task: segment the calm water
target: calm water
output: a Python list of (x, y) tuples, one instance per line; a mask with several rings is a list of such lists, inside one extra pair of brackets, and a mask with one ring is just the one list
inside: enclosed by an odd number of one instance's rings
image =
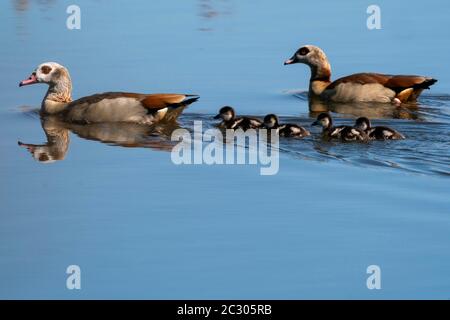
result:
[[(450, 179), (450, 67), (446, 62), (450, 53), (448, 22), (450, 6), (446, 1), (408, 2), (377, 1), (382, 11), (382, 30), (368, 31), (365, 1), (351, 1), (340, 5), (327, 2), (271, 1), (133, 1), (131, 5), (121, 1), (77, 1), (82, 13), (82, 29), (71, 31), (66, 28), (66, 9), (73, 1), (39, 1), (15, 0), (0, 3), (1, 66), (0, 127), (0, 298), (435, 298), (450, 299)], [(308, 126), (323, 105), (309, 105), (305, 95), (310, 71), (303, 65), (283, 67), (282, 63), (303, 43), (313, 43), (323, 47), (331, 61), (335, 77), (362, 71), (425, 74), (440, 80), (412, 106), (345, 105), (325, 106), (335, 115), (337, 123), (352, 123), (356, 116), (367, 115), (377, 124), (393, 126), (408, 137), (403, 141), (360, 143), (327, 143), (318, 138), (317, 131), (304, 140), (281, 139), (279, 174), (260, 177), (258, 166), (175, 166), (170, 160), (170, 134), (177, 126), (192, 130), (193, 120), (203, 120), (205, 128), (213, 128), (212, 117), (222, 105), (233, 105), (239, 113), (260, 116), (273, 111), (284, 120)], [(184, 111), (176, 126), (149, 128), (134, 126), (66, 126), (53, 121), (41, 122), (36, 111), (46, 90), (43, 86), (16, 87), (40, 62), (55, 60), (69, 67), (74, 84), (74, 98), (105, 91), (200, 93), (202, 99)], [(67, 291), (65, 268), (74, 263), (82, 268), (82, 291)], [(374, 263), (382, 269), (382, 290), (368, 290), (366, 268)], [(51, 154), (56, 161), (48, 164), (35, 161), (25, 146), (43, 161), (42, 155)]]

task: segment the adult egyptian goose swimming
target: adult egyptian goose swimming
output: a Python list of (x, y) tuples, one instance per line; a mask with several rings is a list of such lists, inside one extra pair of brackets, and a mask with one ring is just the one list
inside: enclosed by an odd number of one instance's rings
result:
[(28, 79), (20, 82), (19, 86), (24, 86), (39, 83), (44, 83), (49, 86), (48, 90), (43, 100), (41, 107), (41, 113), (45, 115), (58, 115), (65, 121), (79, 123), (124, 122), (143, 124), (152, 124), (161, 120), (168, 116), (173, 110), (197, 101), (199, 97), (195, 95), (177, 94), (145, 94), (118, 92), (110, 92), (92, 95), (73, 101), (71, 96), (72, 90), (72, 83), (68, 70), (63, 66), (54, 62), (47, 62), (38, 66)]
[(284, 64), (287, 65), (298, 63), (303, 63), (309, 66), (311, 70), (311, 74), (309, 90), (310, 97), (317, 97), (327, 100), (337, 102), (372, 102), (393, 103), (397, 104), (410, 101), (415, 101), (424, 89), (429, 89), (437, 80), (429, 77), (410, 75), (389, 75), (374, 73), (358, 73), (341, 78), (332, 82), (331, 79), (331, 69), (330, 64), (324, 52), (318, 47), (311, 45), (305, 45), (296, 51), (292, 58), (286, 60)]

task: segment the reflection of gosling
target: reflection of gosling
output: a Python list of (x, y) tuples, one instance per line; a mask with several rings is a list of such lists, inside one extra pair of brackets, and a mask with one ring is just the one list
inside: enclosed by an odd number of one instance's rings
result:
[(295, 124), (286, 124), (280, 125), (278, 118), (275, 114), (269, 114), (265, 116), (264, 121), (263, 128), (270, 129), (276, 129), (280, 136), (289, 137), (293, 137), (302, 138), (310, 135), (310, 132), (304, 128), (299, 126)]
[(405, 139), (405, 136), (399, 132), (393, 129), (388, 127), (382, 126), (371, 127), (371, 121), (366, 117), (361, 117), (356, 119), (354, 127), (358, 129), (362, 130), (368, 135), (370, 140), (394, 140)]
[(236, 117), (235, 112), (233, 108), (229, 106), (226, 106), (221, 108), (219, 112), (213, 119), (222, 119), (220, 126), (226, 129), (240, 129), (244, 130), (261, 128), (262, 122), (257, 119), (246, 117)]
[(322, 131), (323, 136), (330, 139), (340, 139), (344, 141), (368, 141), (368, 136), (363, 130), (349, 126), (342, 125), (334, 127), (333, 125), (333, 121), (331, 117), (328, 113), (322, 113), (318, 116), (316, 121), (312, 123), (312, 126), (322, 126), (323, 130)]

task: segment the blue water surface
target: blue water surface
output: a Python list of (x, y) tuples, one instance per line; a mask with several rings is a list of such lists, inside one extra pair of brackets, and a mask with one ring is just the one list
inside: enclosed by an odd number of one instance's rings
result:
[[(278, 299), (343, 298), (383, 299), (399, 298), (450, 299), (450, 180), (450, 66), (446, 62), (450, 53), (448, 19), (450, 7), (447, 1), (376, 1), (381, 8), (382, 30), (369, 30), (366, 25), (368, 1), (241, 1), (225, 0), (171, 1), (76, 1), (81, 10), (81, 30), (66, 29), (67, 8), (73, 1), (40, 0), (15, 0), (0, 3), (0, 71), (0, 204), (0, 299), (54, 298), (71, 299), (113, 298), (137, 299)], [(222, 105), (233, 105), (239, 113), (260, 116), (273, 112), (306, 126), (314, 120), (303, 92), (308, 89), (309, 69), (300, 65), (284, 67), (283, 63), (301, 44), (312, 43), (324, 48), (332, 64), (334, 78), (360, 71), (428, 75), (440, 80), (419, 101), (417, 106), (392, 115), (390, 109), (378, 113), (364, 109), (332, 110), (340, 122), (352, 122), (356, 114), (370, 112), (374, 121), (401, 129), (408, 137), (405, 141), (358, 144), (323, 143), (315, 134), (305, 140), (282, 140), (278, 175), (261, 176), (258, 165), (174, 165), (164, 143), (157, 141), (135, 149), (88, 139), (71, 132), (69, 149), (63, 160), (45, 164), (35, 161), (17, 142), (41, 143), (46, 140), (37, 112), (46, 89), (41, 85), (19, 88), (17, 83), (28, 76), (43, 61), (58, 61), (69, 68), (74, 85), (74, 98), (105, 91), (158, 92), (181, 92), (201, 94), (201, 99), (184, 111), (179, 124), (191, 130), (193, 121), (199, 119), (212, 126), (211, 118)], [(79, 264), (82, 272), (82, 290), (66, 289), (66, 267)], [(369, 290), (366, 285), (368, 265), (381, 266), (382, 290)]]

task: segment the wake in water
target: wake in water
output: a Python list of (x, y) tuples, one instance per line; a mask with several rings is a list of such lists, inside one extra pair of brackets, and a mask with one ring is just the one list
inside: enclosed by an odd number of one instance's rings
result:
[[(361, 167), (382, 167), (422, 174), (450, 176), (450, 95), (424, 95), (418, 104), (395, 107), (388, 105), (334, 105), (310, 104), (309, 115), (300, 117), (281, 116), (280, 121), (284, 123), (295, 123), (310, 130), (312, 134), (302, 139), (290, 138), (280, 138), (280, 152), (300, 160), (327, 161), (341, 162)], [(173, 130), (180, 128), (193, 129), (193, 121), (202, 121), (204, 130), (214, 128), (217, 124), (212, 115), (185, 113), (180, 116), (176, 124), (150, 127), (124, 124), (95, 124), (86, 126), (72, 125), (47, 120), (42, 122), (43, 128), (50, 141), (43, 145), (20, 144), (30, 148), (34, 151), (61, 145), (54, 143), (56, 140), (54, 134), (68, 130), (82, 138), (119, 146), (149, 148), (170, 152), (175, 144), (170, 138)], [(336, 125), (353, 125), (356, 117), (365, 116), (371, 118), (373, 126), (386, 126), (394, 128), (406, 136), (406, 140), (386, 141), (371, 141), (367, 143), (332, 141), (323, 140), (319, 129), (310, 127), (317, 114), (325, 111), (332, 112)], [(36, 120), (40, 115), (33, 109), (22, 109), (23, 114)], [(306, 93), (297, 93), (294, 95), (303, 101), (308, 101)], [(256, 115), (262, 119), (265, 115)], [(69, 143), (69, 139), (62, 140)], [(60, 129), (55, 131), (55, 126)]]
[[(321, 161), (333, 161), (342, 162), (361, 167), (382, 167), (422, 174), (450, 176), (450, 95), (423, 95), (420, 100), (420, 104), (405, 104), (399, 107), (384, 104), (376, 105), (367, 105), (363, 104), (353, 105), (310, 105), (309, 118), (301, 117), (281, 116), (279, 121), (287, 123), (295, 123), (303, 127), (311, 129), (312, 135), (303, 139), (287, 138), (280, 138), (280, 152), (299, 159)], [(323, 111), (340, 112), (333, 114), (337, 125), (353, 125), (356, 118), (360, 116), (368, 116), (372, 121), (373, 126), (386, 126), (394, 128), (406, 136), (406, 140), (386, 141), (371, 141), (367, 143), (345, 143), (338, 141), (326, 141), (321, 138), (320, 129), (311, 128), (311, 124), (318, 113)], [(192, 127), (193, 120), (203, 120), (205, 129), (214, 127), (211, 115), (191, 114), (184, 114), (178, 119), (182, 127)], [(306, 92), (295, 92), (295, 96), (304, 101), (308, 101)], [(259, 115), (260, 119), (265, 115)]]

